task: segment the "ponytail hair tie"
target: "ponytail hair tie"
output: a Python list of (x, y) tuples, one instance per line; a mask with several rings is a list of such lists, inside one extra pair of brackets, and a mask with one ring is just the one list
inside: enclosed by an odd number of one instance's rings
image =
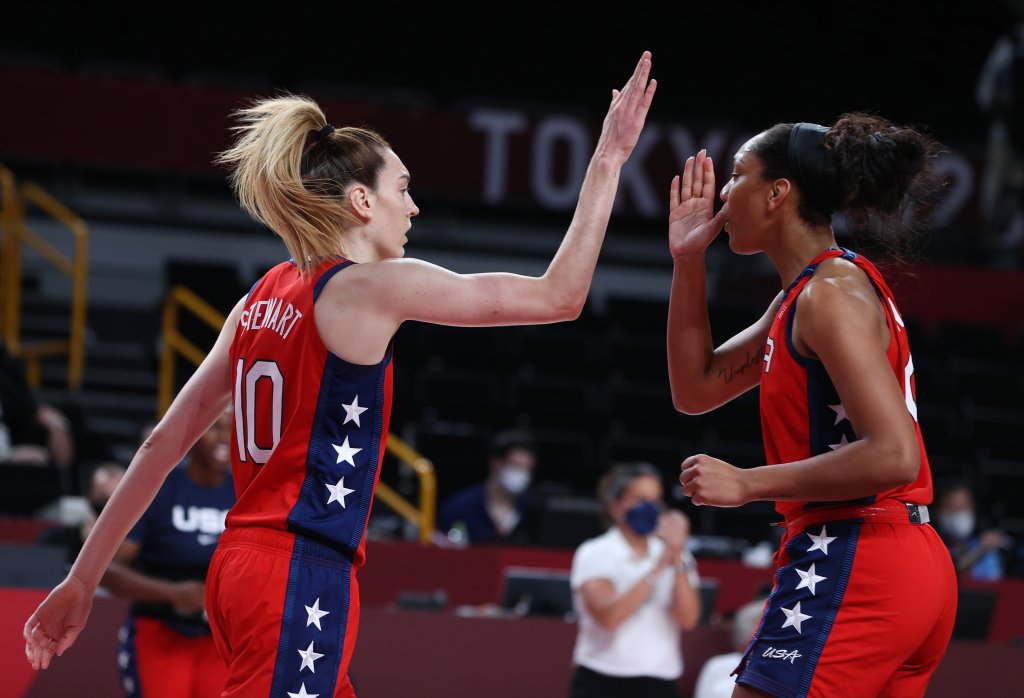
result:
[(328, 136), (336, 130), (334, 126), (328, 123), (323, 126), (322, 128), (315, 132), (315, 138), (318, 143)]

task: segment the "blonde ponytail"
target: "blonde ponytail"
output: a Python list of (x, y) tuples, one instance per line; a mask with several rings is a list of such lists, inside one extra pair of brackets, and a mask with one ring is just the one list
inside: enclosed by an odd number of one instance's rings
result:
[[(345, 255), (341, 232), (357, 220), (345, 206), (344, 193), (354, 180), (375, 189), (377, 175), (383, 163), (383, 149), (390, 147), (377, 133), (366, 129), (344, 128), (322, 131), (327, 124), (324, 113), (314, 101), (304, 96), (287, 95), (258, 101), (232, 114), (240, 123), (231, 129), (238, 134), (234, 146), (218, 155), (214, 162), (231, 168), (231, 184), (241, 207), (256, 220), (266, 225), (283, 240), (302, 275), (308, 275), (326, 258)], [(318, 132), (324, 133), (307, 152), (306, 143), (310, 134)]]

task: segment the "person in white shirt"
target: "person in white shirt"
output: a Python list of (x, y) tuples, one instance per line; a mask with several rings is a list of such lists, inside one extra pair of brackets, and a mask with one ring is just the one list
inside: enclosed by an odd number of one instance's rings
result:
[(686, 549), (690, 522), (681, 512), (664, 508), (661, 474), (647, 462), (615, 465), (599, 482), (598, 493), (610, 525), (607, 532), (580, 545), (574, 555), (570, 579), (579, 626), (573, 656), (575, 668), (570, 689), (570, 698), (679, 698), (678, 681), (683, 671), (681, 632), (695, 627), (702, 613), (695, 559)]
[(765, 604), (765, 598), (761, 597), (748, 602), (736, 611), (732, 621), (731, 636), (734, 651), (710, 657), (701, 669), (696, 682), (693, 698), (730, 698), (736, 685), (736, 678), (733, 674), (743, 657), (754, 633), (757, 629), (762, 616)]

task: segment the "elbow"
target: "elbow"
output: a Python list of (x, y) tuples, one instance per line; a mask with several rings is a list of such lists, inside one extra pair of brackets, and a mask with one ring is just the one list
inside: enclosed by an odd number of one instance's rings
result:
[(687, 415), (697, 415), (703, 413), (698, 403), (694, 401), (687, 396), (680, 395), (673, 391), (672, 397), (675, 410), (680, 413)]
[(885, 489), (892, 489), (909, 485), (916, 480), (920, 472), (921, 460), (920, 449), (916, 440), (911, 441), (905, 440), (886, 449), (885, 456), (877, 461), (888, 465), (880, 474), (880, 488)]
[(915, 441), (912, 448), (905, 449), (906, 453), (901, 454), (898, 464), (897, 470), (899, 481), (899, 486), (908, 485), (916, 481), (919, 475), (921, 463), (920, 450)]
[(696, 588), (691, 587), (685, 599), (678, 600), (674, 610), (675, 619), (677, 623), (683, 631), (688, 631), (692, 630), (698, 626), (703, 610), (703, 605), (698, 592)]
[(594, 615), (593, 617), (598, 626), (603, 630), (610, 632), (616, 631), (625, 618), (616, 618), (609, 615)]
[(579, 318), (582, 313), (585, 302), (585, 297), (581, 299), (573, 298), (561, 298), (556, 301), (546, 305), (543, 310), (538, 316), (537, 321), (544, 323), (566, 322), (573, 321)]
[(534, 289), (533, 300), (528, 302), (535, 311), (530, 314), (535, 315), (534, 322), (548, 323), (570, 321), (578, 319), (582, 313), (589, 291), (589, 284), (566, 283), (551, 275), (547, 274), (538, 279)]
[(684, 614), (677, 618), (677, 622), (682, 631), (690, 631), (696, 628), (698, 625), (700, 613), (699, 607), (695, 612), (688, 614)]
[(671, 391), (673, 405), (676, 411), (686, 415), (698, 415), (706, 413), (713, 409), (716, 405), (707, 400), (703, 399), (697, 392), (692, 390), (684, 391), (676, 389), (673, 387)]
[(586, 293), (576, 293), (564, 298), (553, 307), (554, 321), (573, 321), (579, 318), (582, 313), (586, 300)]

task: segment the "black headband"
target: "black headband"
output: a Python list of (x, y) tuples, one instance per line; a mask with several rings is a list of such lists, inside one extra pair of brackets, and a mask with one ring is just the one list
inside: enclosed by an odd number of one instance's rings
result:
[(825, 134), (829, 131), (828, 127), (816, 124), (801, 122), (793, 125), (788, 146), (788, 158), (793, 177), (811, 208), (830, 214), (839, 208), (841, 200), (837, 170), (823, 144)]
[(328, 123), (319, 130), (315, 132), (315, 137), (317, 142), (321, 141), (332, 133), (336, 130), (334, 126)]

